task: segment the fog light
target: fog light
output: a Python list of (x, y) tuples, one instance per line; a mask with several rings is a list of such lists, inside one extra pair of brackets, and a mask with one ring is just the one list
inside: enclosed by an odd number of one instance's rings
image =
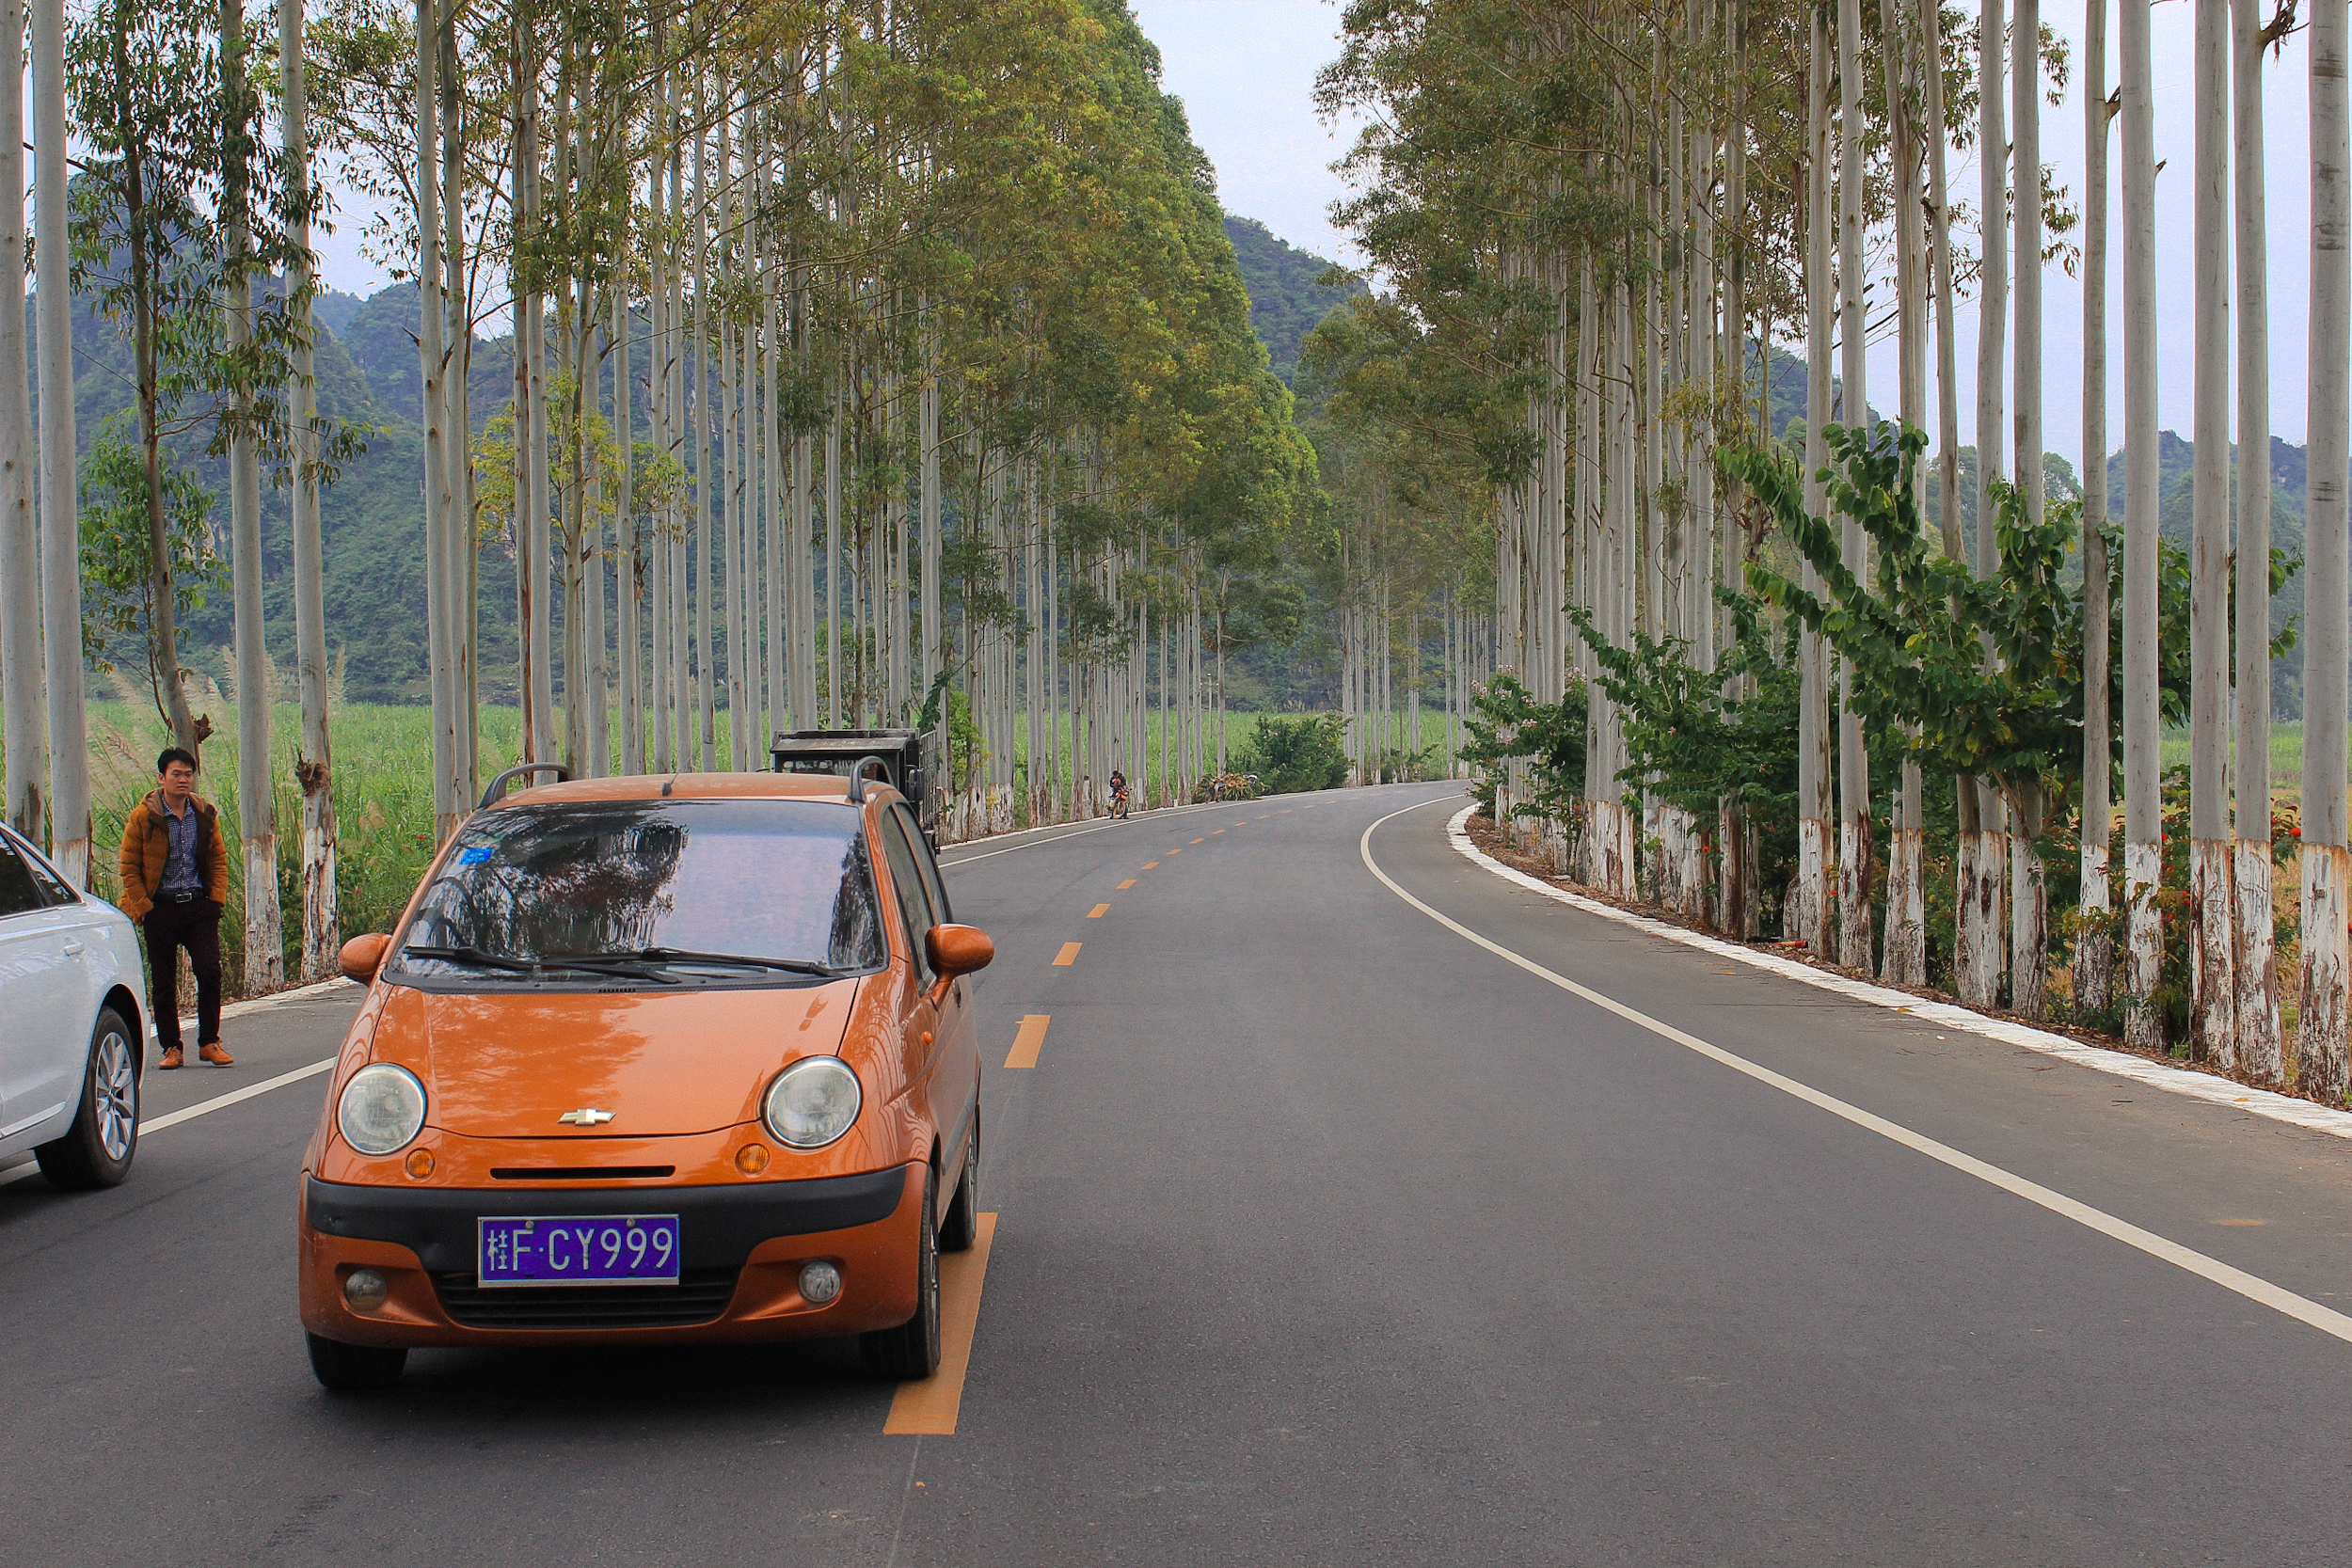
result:
[(741, 1173), (747, 1175), (756, 1175), (765, 1170), (770, 1163), (771, 1158), (770, 1151), (763, 1146), (755, 1143), (744, 1146), (735, 1157), (735, 1164)]
[(430, 1175), (435, 1167), (434, 1157), (428, 1149), (417, 1148), (409, 1153), (405, 1163), (407, 1173), (413, 1178), (421, 1179)]
[(373, 1312), (385, 1305), (389, 1295), (388, 1282), (380, 1273), (373, 1269), (361, 1268), (351, 1272), (344, 1279), (343, 1291), (347, 1304), (357, 1311)]
[(803, 1265), (799, 1274), (799, 1291), (804, 1301), (816, 1306), (827, 1305), (838, 1295), (841, 1286), (840, 1272), (834, 1264), (824, 1261), (812, 1261)]

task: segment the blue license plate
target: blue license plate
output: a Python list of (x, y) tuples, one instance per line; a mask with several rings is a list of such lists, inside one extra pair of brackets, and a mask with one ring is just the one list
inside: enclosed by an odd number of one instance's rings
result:
[(482, 1287), (558, 1285), (677, 1284), (679, 1279), (679, 1221), (676, 1215), (607, 1215), (597, 1216), (483, 1217), (478, 1220), (479, 1251), (478, 1280)]

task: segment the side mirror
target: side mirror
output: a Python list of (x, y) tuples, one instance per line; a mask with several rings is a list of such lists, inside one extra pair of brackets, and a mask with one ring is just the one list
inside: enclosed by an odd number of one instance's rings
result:
[(341, 971), (347, 978), (364, 985), (372, 983), (382, 964), (389, 947), (390, 939), (388, 933), (368, 933), (352, 938), (342, 946), (339, 957)]
[(938, 976), (930, 996), (934, 1007), (944, 1002), (951, 980), (987, 967), (994, 958), (993, 941), (978, 927), (957, 924), (942, 924), (931, 927), (925, 939), (930, 965)]

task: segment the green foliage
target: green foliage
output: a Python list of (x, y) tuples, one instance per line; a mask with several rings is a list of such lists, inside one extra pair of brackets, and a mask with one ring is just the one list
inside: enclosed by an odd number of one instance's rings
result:
[(1261, 718), (1255, 732), (1232, 749), (1232, 772), (1257, 774), (1263, 794), (1308, 792), (1338, 787), (1346, 778), (1345, 719), (1335, 712), (1291, 717), (1269, 715)]
[(1540, 704), (1514, 673), (1504, 671), (1471, 693), (1470, 710), (1463, 720), (1470, 737), (1459, 753), (1462, 758), (1493, 773), (1509, 758), (1523, 757), (1532, 761), (1537, 784), (1534, 800), (1519, 807), (1519, 814), (1567, 819), (1575, 814), (1585, 788), (1588, 702), (1584, 682), (1572, 674), (1565, 699), (1557, 705)]
[(1762, 603), (1750, 595), (1721, 594), (1734, 618), (1735, 638), (1711, 673), (1691, 663), (1687, 640), (1652, 638), (1636, 630), (1631, 649), (1619, 649), (1599, 634), (1588, 610), (1573, 606), (1567, 610), (1597, 659), (1601, 689), (1624, 710), (1623, 736), (1629, 761), (1616, 777), (1706, 820), (1725, 801), (1741, 802), (1768, 834), (1785, 829), (1793, 844), (1797, 777), (1796, 733), (1800, 678), (1788, 636), (1777, 653), (1761, 616)]
[[(2047, 802), (2081, 775), (2083, 594), (2062, 572), (2077, 532), (2079, 503), (2053, 500), (2039, 523), (2029, 515), (2022, 491), (2004, 483), (1994, 487), (2002, 572), (1985, 579), (1934, 550), (1914, 505), (1914, 473), (1927, 437), (1914, 427), (1881, 427), (1892, 436), (1831, 424), (1823, 432), (1833, 461), (1821, 473), (1832, 511), (1862, 525), (1875, 559), (1868, 585), (1847, 569), (1836, 530), (1804, 509), (1797, 467), (1781, 454), (1746, 447), (1725, 455), (1725, 466), (1750, 486), (1823, 583), (1820, 596), (1758, 562), (1747, 568), (1756, 592), (1819, 632), (1856, 672), (1850, 697), (1875, 747), (1893, 747), (1932, 772), (1987, 777), (2037, 837), (2046, 820)], [(2160, 558), (2159, 678), (2168, 720), (2185, 718), (2188, 688), (2188, 562), (2169, 547)], [(2269, 569), (2273, 593), (2296, 565), (2274, 550)], [(2120, 600), (2122, 549), (2116, 540), (2113, 591)], [(2273, 656), (2294, 641), (2292, 625), (2273, 641)]]
[[(108, 419), (80, 468), (79, 515), (84, 601), (83, 639), (85, 657), (102, 670), (112, 670), (124, 643), (139, 638), (159, 713), (164, 710), (153, 619), (154, 567), (145, 469), (138, 451), (121, 438), (124, 416)], [(212, 499), (194, 474), (175, 465), (164, 468), (166, 519), (180, 647), (186, 646), (185, 619), (205, 605), (208, 591), (225, 582), (225, 563), (215, 549), (209, 520)]]

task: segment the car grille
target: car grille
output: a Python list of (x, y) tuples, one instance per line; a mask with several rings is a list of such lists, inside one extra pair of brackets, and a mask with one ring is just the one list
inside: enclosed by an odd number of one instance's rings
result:
[(473, 1275), (442, 1275), (435, 1279), (437, 1295), (452, 1320), (464, 1326), (485, 1329), (625, 1329), (695, 1325), (718, 1319), (731, 1300), (739, 1269), (725, 1267), (683, 1270), (677, 1286), (532, 1286), (481, 1288)]

